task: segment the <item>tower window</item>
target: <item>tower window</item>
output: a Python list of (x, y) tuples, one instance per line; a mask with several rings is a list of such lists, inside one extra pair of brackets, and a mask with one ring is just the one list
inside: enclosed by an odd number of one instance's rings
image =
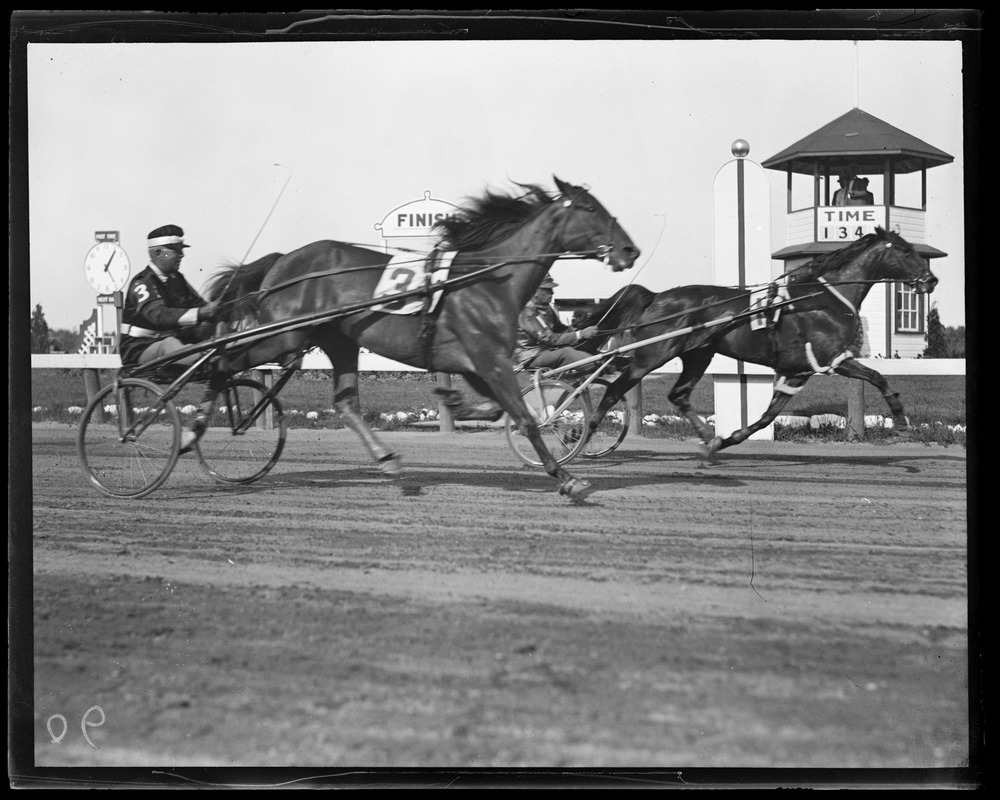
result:
[(924, 333), (924, 327), (923, 298), (912, 288), (904, 284), (895, 284), (895, 327), (897, 333)]

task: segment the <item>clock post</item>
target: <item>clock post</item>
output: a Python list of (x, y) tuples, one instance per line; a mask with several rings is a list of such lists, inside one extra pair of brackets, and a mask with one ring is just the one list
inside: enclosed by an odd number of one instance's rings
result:
[[(115, 311), (114, 348), (116, 351), (120, 342), (122, 319), (123, 297), (123, 292), (119, 290), (112, 293), (110, 299), (109, 305), (114, 305)], [(99, 296), (97, 301), (101, 301), (102, 296)]]
[[(87, 281), (97, 293), (99, 328), (98, 334), (100, 338), (99, 349), (102, 353), (115, 349), (120, 337), (123, 300), (122, 290), (127, 283), (130, 273), (129, 258), (120, 244), (118, 231), (95, 231), (96, 244), (89, 249), (84, 264), (84, 270)], [(116, 313), (114, 334), (110, 343), (104, 336), (104, 306), (114, 306)]]

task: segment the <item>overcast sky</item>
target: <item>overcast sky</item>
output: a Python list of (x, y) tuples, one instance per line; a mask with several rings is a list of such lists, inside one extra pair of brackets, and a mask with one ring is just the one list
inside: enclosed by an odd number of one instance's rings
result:
[[(856, 106), (952, 155), (955, 162), (929, 170), (925, 242), (949, 254), (931, 264), (941, 281), (933, 297), (944, 325), (965, 325), (962, 50), (958, 41), (845, 41), (407, 41), (117, 44), (30, 44), (27, 57), (31, 308), (41, 304), (50, 328), (76, 328), (96, 306), (82, 267), (96, 230), (119, 230), (134, 273), (146, 264), (145, 239), (149, 230), (169, 222), (183, 226), (190, 246), (182, 271), (198, 289), (219, 265), (329, 238), (383, 246), (376, 224), (393, 208), (426, 195), (456, 203), (489, 187), (507, 189), (513, 180), (555, 189), (551, 176), (588, 186), (643, 250), (634, 280), (654, 290), (713, 280), (713, 183), (738, 137), (750, 142), (750, 161), (763, 161)], [(593, 262), (560, 262), (555, 269), (559, 296), (607, 296), (633, 278)], [(785, 173), (770, 171), (772, 251), (785, 246)]]

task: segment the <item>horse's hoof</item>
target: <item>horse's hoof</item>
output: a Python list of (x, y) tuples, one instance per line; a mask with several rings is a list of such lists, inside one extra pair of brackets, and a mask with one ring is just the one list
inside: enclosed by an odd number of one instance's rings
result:
[(595, 489), (591, 483), (574, 478), (566, 482), (560, 486), (559, 493), (568, 497), (575, 502), (580, 502), (592, 493)]
[(396, 454), (390, 454), (378, 460), (378, 467), (383, 473), (391, 477), (396, 477), (402, 474), (402, 462), (400, 457)]
[(505, 413), (504, 409), (498, 405), (494, 405), (491, 407), (487, 405), (484, 409), (484, 414), (483, 418), (485, 421), (493, 423), (499, 421)]
[(720, 450), (723, 441), (721, 437), (716, 436), (709, 441), (703, 443), (701, 447), (702, 455), (704, 459), (709, 460), (713, 458), (716, 453)]
[(469, 421), (478, 421), (495, 422), (499, 420), (505, 412), (503, 408), (494, 403), (485, 402), (471, 407), (465, 407), (453, 413), (453, 416), (456, 421), (468, 420)]

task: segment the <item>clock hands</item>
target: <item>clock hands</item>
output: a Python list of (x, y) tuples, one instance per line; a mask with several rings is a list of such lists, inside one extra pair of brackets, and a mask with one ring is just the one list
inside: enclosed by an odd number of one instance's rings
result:
[[(118, 246), (111, 242), (104, 241), (96, 244), (88, 254), (85, 266), (87, 278), (94, 289), (101, 293), (109, 293), (116, 292), (127, 282), (130, 271), (129, 261), (126, 253)], [(104, 255), (108, 255), (105, 262)]]

